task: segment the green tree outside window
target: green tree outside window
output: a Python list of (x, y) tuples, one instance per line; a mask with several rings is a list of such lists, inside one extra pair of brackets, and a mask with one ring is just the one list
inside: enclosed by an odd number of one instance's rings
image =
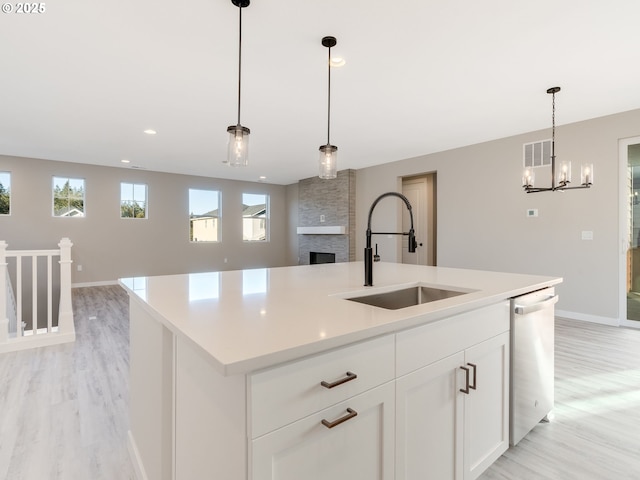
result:
[(0, 172), (0, 215), (9, 215), (11, 210), (11, 200), (10, 177), (10, 172)]
[(85, 201), (84, 196), (85, 194), (84, 179), (76, 179), (70, 178), (54, 177), (53, 182), (53, 215), (56, 217), (84, 217), (85, 213)]

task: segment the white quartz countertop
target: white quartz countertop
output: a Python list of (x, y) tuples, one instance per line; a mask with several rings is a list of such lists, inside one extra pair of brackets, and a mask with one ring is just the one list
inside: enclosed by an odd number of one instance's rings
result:
[[(363, 287), (364, 267), (362, 262), (302, 266), (119, 279), (120, 283), (129, 293), (132, 301), (139, 302), (145, 310), (175, 334), (188, 339), (204, 351), (221, 374), (230, 375), (246, 373), (351, 343), (427, 323), (560, 283), (561, 278), (436, 267), (429, 267), (381, 262), (373, 264), (374, 287)], [(419, 284), (474, 292), (398, 310), (388, 310), (346, 300), (345, 298)]]

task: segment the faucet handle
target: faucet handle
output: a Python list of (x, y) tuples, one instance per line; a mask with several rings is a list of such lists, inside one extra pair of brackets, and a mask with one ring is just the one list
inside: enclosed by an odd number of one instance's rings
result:
[(418, 247), (417, 242), (413, 228), (411, 228), (408, 233), (408, 251), (409, 253), (413, 253), (416, 251), (417, 245)]
[(381, 259), (379, 254), (378, 256), (378, 245), (376, 242), (375, 254), (373, 258), (374, 262), (379, 262)]

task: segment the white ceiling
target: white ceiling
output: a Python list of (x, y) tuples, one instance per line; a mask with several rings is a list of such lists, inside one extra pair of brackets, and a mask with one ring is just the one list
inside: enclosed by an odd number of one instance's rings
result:
[[(288, 184), (317, 174), (318, 147), (326, 142), (327, 49), (321, 45), (321, 37), (333, 34), (339, 42), (332, 52), (345, 58), (348, 64), (332, 71), (332, 107), (331, 142), (339, 147), (339, 169), (359, 168), (549, 127), (551, 120), (551, 100), (545, 89), (559, 84), (556, 120), (559, 125), (640, 107), (640, 36), (637, 25), (640, 3), (636, 0), (403, 0), (254, 0), (243, 13), (242, 124), (251, 129), (250, 166), (239, 170), (221, 164), (226, 154), (227, 126), (236, 124), (238, 9), (228, 0), (193, 0), (186, 2), (163, 0), (59, 0), (46, 2), (43, 14), (0, 14), (0, 154), (123, 167), (120, 160), (151, 170), (255, 181), (263, 174), (269, 183)], [(142, 131), (153, 127), (159, 134), (150, 137)]]

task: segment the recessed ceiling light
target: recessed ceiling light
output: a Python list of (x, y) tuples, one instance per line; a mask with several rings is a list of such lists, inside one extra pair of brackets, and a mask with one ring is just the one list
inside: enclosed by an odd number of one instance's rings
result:
[(121, 163), (125, 163), (126, 164), (130, 163), (130, 160), (126, 159), (122, 159), (121, 162)]
[(150, 135), (155, 135), (157, 132), (155, 130), (151, 129), (148, 129), (144, 130), (144, 133)]
[(346, 60), (344, 58), (335, 56), (337, 57), (332, 57), (330, 61), (330, 66), (333, 68), (341, 67), (345, 65), (346, 64)]

